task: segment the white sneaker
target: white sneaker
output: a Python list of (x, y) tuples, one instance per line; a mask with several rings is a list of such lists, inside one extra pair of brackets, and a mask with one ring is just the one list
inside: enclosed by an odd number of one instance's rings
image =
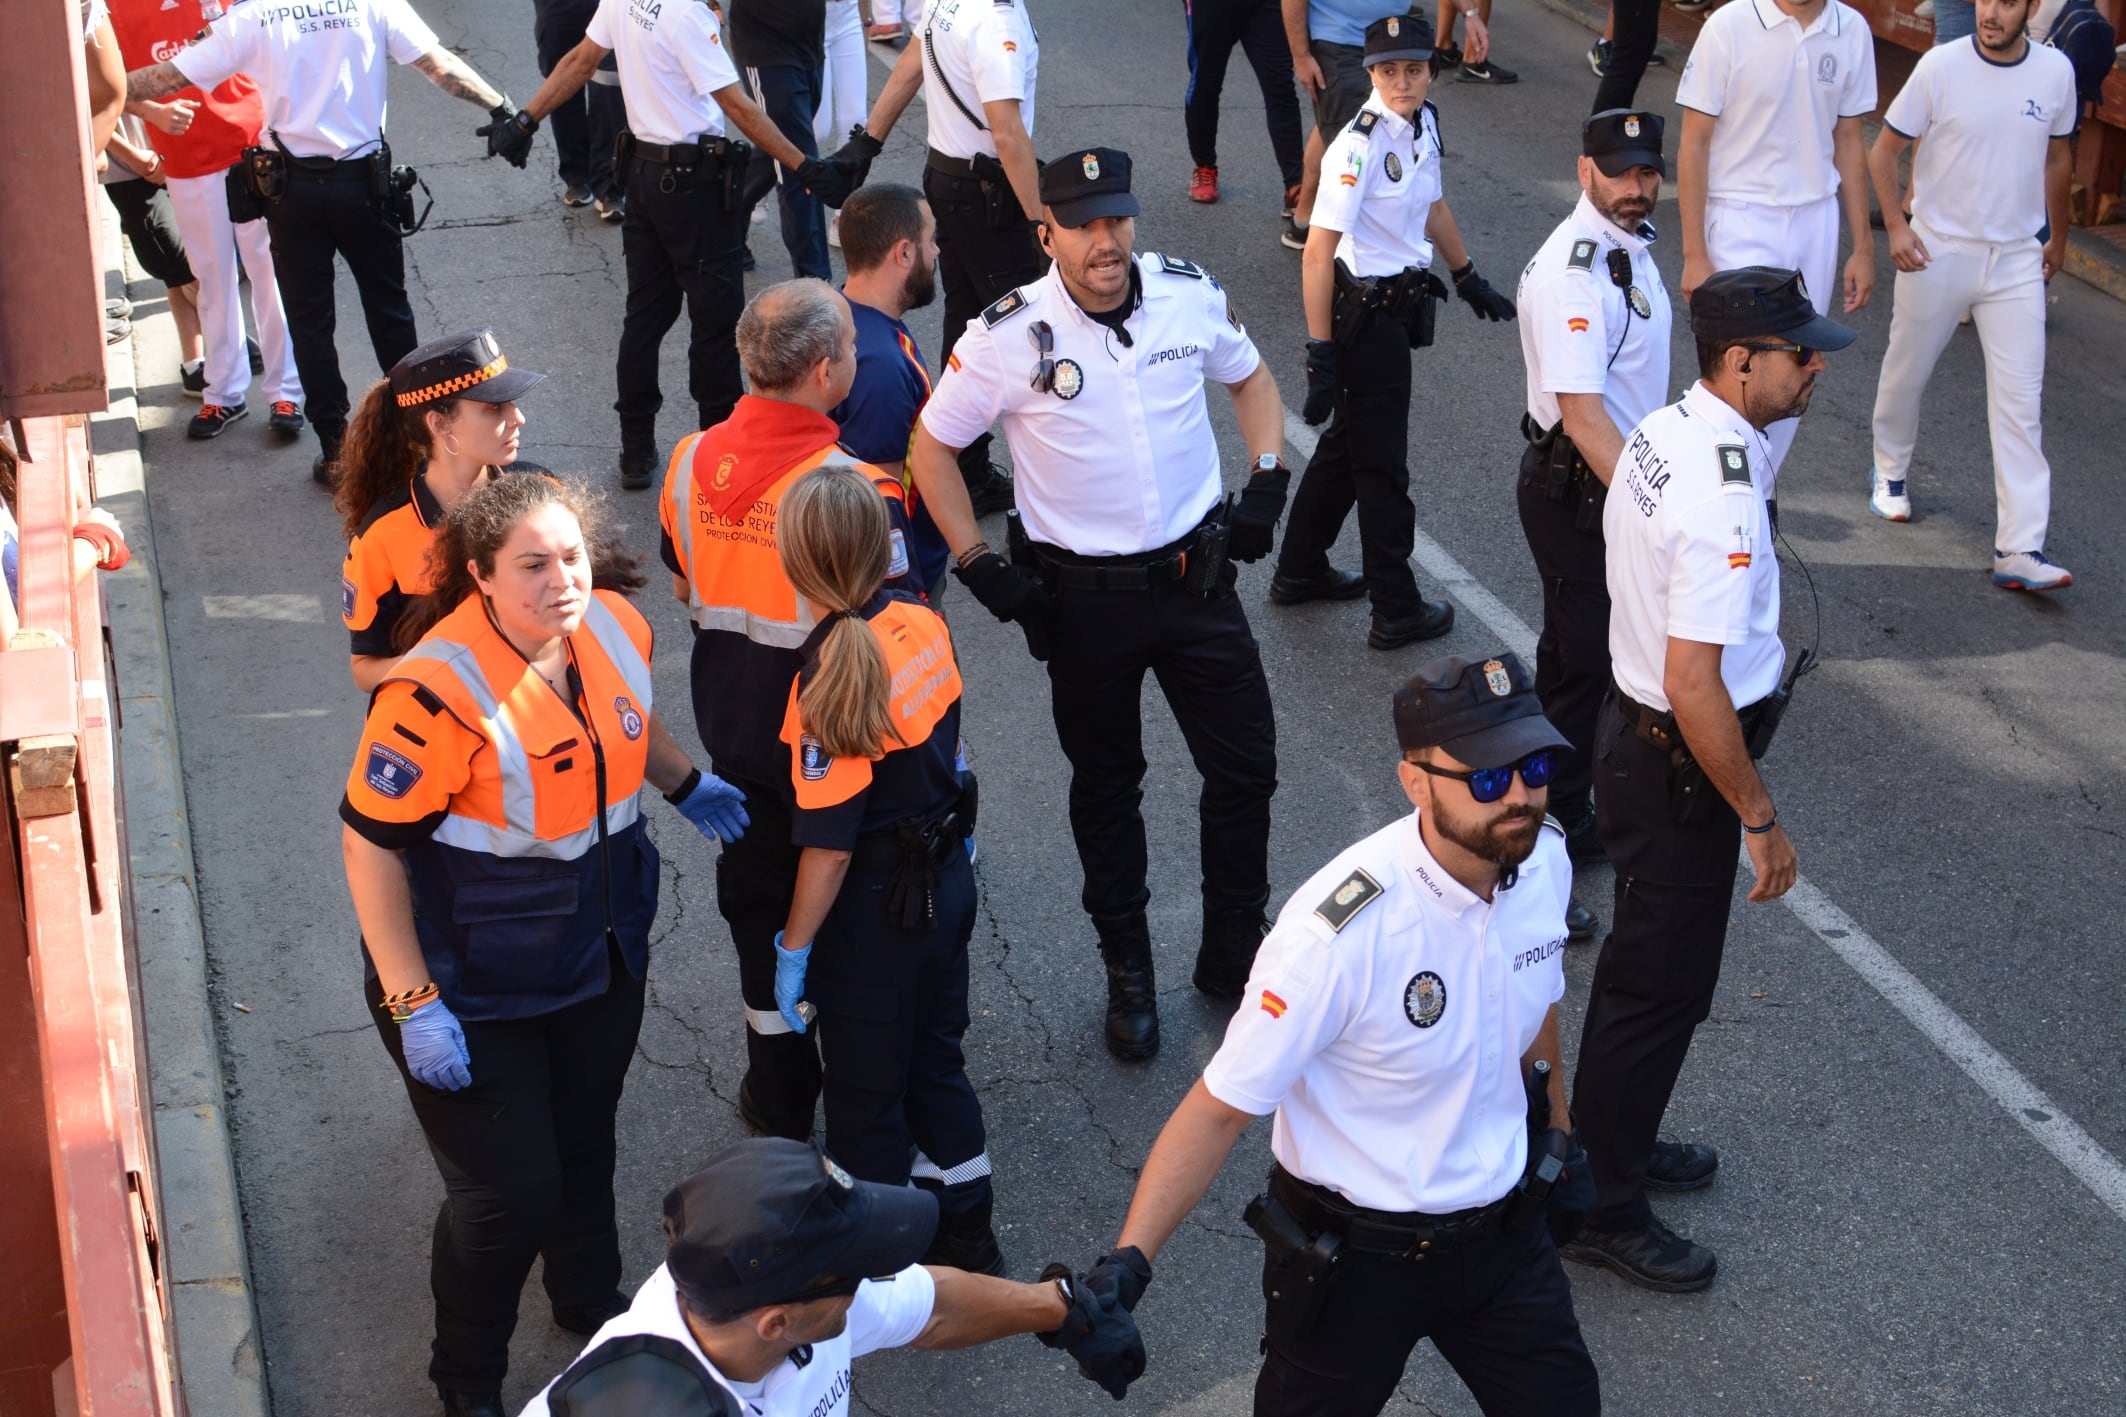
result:
[(1883, 478), (1878, 470), (1871, 469), (1871, 491), (1869, 501), (1870, 508), (1878, 517), (1895, 522), (1907, 522), (1911, 519), (1912, 507), (1906, 491), (1907, 483), (1903, 479), (1893, 480)]
[(839, 249), (841, 245), (838, 228), (838, 213), (830, 214), (826, 235), (827, 242), (831, 247)]
[(2073, 578), (2069, 571), (2048, 561), (2042, 552), (2003, 553), (1996, 551), (1992, 578), (1995, 585), (2004, 589), (2035, 591), (2050, 591), (2072, 586)]

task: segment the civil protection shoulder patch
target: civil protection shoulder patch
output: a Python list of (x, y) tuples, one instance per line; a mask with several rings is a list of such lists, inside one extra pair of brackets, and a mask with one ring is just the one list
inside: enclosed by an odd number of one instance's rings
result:
[(1354, 869), (1314, 910), (1314, 915), (1339, 933), (1360, 910), (1384, 893), (1384, 888), (1364, 869)]
[(1722, 484), (1750, 484), (1752, 480), (1745, 448), (1738, 444), (1721, 444), (1717, 446)]
[(1351, 129), (1364, 136), (1370, 136), (1379, 121), (1379, 113), (1369, 110), (1363, 110), (1352, 120)]
[(992, 328), (1027, 308), (1028, 302), (1020, 289), (1013, 289), (984, 309), (980, 316), (986, 327)]
[(1207, 273), (1202, 267), (1190, 261), (1160, 253), (1154, 253), (1164, 273), (1175, 274), (1197, 279), (1207, 279)]
[(1582, 238), (1574, 241), (1568, 263), (1568, 267), (1592, 271), (1598, 246), (1595, 240)]

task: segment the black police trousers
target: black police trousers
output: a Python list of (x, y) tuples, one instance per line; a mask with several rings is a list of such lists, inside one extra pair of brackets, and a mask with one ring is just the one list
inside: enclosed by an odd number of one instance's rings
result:
[(716, 867), (718, 909), (730, 929), (738, 960), (741, 995), (747, 1019), (747, 1069), (740, 1092), (754, 1118), (771, 1134), (804, 1141), (811, 1138), (821, 1083), (819, 1055), (815, 1039), (792, 1031), (782, 1018), (774, 996), (776, 937), (787, 921), (795, 889), (800, 850), (792, 842), (792, 820), (787, 788), (718, 770), (717, 774), (743, 791), (750, 824), (744, 835), (722, 847)]
[(1625, 720), (1612, 694), (1602, 705), (1595, 742), (1595, 786), (1598, 829), (1616, 875), (1612, 928), (1602, 944), (1592, 979), (1572, 1096), (1578, 1136), (1592, 1164), (1596, 1202), (1585, 1223), (1591, 1229), (1612, 1230), (1641, 1228), (1651, 1217), (1642, 1184), (1661, 1121), (1695, 1029), (1708, 1015), (1719, 971), (1738, 866), (1741, 821), (1716, 790), (1706, 789), (1699, 822), (1679, 827), (1670, 813), (1670, 753), (1645, 743)]
[(1367, 592), (1376, 614), (1389, 619), (1416, 615), (1422, 602), (1410, 561), (1415, 539), (1415, 509), (1409, 493), (1408, 426), (1412, 381), (1408, 324), (1375, 311), (1338, 354), (1339, 391), (1333, 414), (1294, 492), (1277, 568), (1287, 578), (1315, 577), (1329, 571), (1328, 554), (1355, 504)]
[(1599, 521), (1588, 532), (1578, 529), (1584, 485), (1573, 481), (1560, 501), (1546, 496), (1547, 457), (1530, 446), (1522, 458), (1517, 493), (1521, 524), (1542, 584), (1543, 624), (1536, 651), (1535, 687), (1546, 717), (1572, 745), (1561, 757), (1549, 789), (1554, 811), (1578, 813), (1593, 781), (1593, 751), (1597, 717), (1611, 680), (1608, 631), (1610, 610), (1605, 571), (1605, 545)]
[(1571, 1292), (1546, 1225), (1537, 1223), (1509, 1231), (1494, 1227), (1465, 1243), (1417, 1261), (1345, 1248), (1338, 1254), (1324, 1306), (1310, 1334), (1296, 1341), (1265, 1339), (1265, 1358), (1255, 1388), (1254, 1417), (1371, 1417), (1391, 1401), (1417, 1341), (1428, 1337), (1469, 1388), (1482, 1411), (1495, 1417), (1591, 1417), (1601, 1411), (1598, 1377), (1573, 1312)]
[(387, 371), (420, 343), (405, 285), (402, 239), (374, 197), (365, 176), (336, 174), (322, 181), (291, 172), (283, 198), (266, 204), (266, 218), (275, 268), (309, 420), (322, 433), (336, 438), (347, 422), (350, 404), (336, 349), (335, 255), (344, 260), (354, 278), (380, 372)]
[[(1010, 290), (1041, 278), (1049, 264), (1025, 219), (1012, 219), (1002, 228), (992, 223), (983, 184), (973, 177), (948, 174), (926, 167), (921, 185), (934, 213), (938, 250), (937, 270), (943, 298), (943, 329), (938, 357), (942, 367), (967, 323)], [(988, 475), (991, 434), (986, 430), (958, 455), (963, 476), (972, 482)], [(1017, 201), (1007, 192), (1004, 197), (1010, 211), (1017, 211)]]
[[(620, 188), (613, 166), (614, 141), (626, 122), (614, 56), (608, 54), (587, 84), (549, 112), (548, 121), (556, 152), (558, 174), (565, 186), (586, 186), (599, 198), (620, 195)], [(586, 26), (598, 7), (594, 0), (535, 0), (534, 34), (539, 72), (546, 77), (585, 37)]]
[(610, 1304), (622, 1280), (613, 1191), (617, 1109), (642, 1020), (646, 983), (630, 976), (617, 951), (609, 952), (611, 984), (604, 994), (538, 1017), (494, 1022), (461, 1021), (470, 1062), (472, 1084), (455, 1092), (429, 1088), (406, 1073), (400, 1027), (381, 1010), (382, 986), (372, 977), (365, 986), (367, 1008), (401, 1076), (447, 1191), (433, 1230), (430, 1268), (436, 1319), (429, 1376), (440, 1387), (475, 1393), (501, 1390), (521, 1292), (534, 1258), (544, 1258), (543, 1283), (554, 1309), (598, 1312)]
[(621, 230), (628, 288), (618, 354), (616, 410), (623, 426), (654, 420), (664, 401), (659, 381), (660, 346), (686, 304), (691, 330), (689, 349), (690, 388), (703, 429), (727, 419), (743, 389), (734, 332), (745, 301), (741, 252), (745, 213), (723, 207), (724, 180), (720, 161), (685, 170), (638, 158), (625, 181), (626, 211)]
[(1204, 597), (1175, 582), (1143, 591), (1058, 591), (1054, 598), (1049, 669), (1058, 740), (1072, 767), (1068, 812), (1084, 875), (1082, 904), (1095, 921), (1128, 917), (1148, 903), (1146, 834), (1141, 809), (1143, 775), (1141, 693), (1147, 670), (1158, 680), (1204, 783), (1199, 800), (1202, 891), (1205, 912), (1259, 910), (1266, 899), (1270, 802), (1276, 788), (1275, 723), (1260, 654), (1239, 599), (1228, 583)]
[[(969, 948), (977, 902), (973, 871), (962, 841), (954, 841), (936, 868), (933, 918), (921, 929), (903, 929), (888, 920), (885, 907), (892, 870), (853, 866), (816, 938), (806, 977), (806, 997), (817, 1006), (827, 1153), (858, 1179), (894, 1185), (915, 1181), (938, 1191), (942, 1210), (958, 1214), (992, 1198), (982, 1110), (965, 1069), (962, 1043), (969, 1024)], [(911, 1167), (911, 1142), (924, 1159)]]

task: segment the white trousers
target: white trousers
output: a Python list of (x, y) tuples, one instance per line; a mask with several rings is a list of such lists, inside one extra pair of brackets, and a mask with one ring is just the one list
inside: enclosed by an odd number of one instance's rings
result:
[(262, 218), (239, 226), (229, 221), (224, 173), (167, 180), (167, 192), (188, 258), (198, 280), (198, 300), (205, 355), (205, 402), (228, 408), (243, 405), (252, 379), (239, 294), (240, 270), (250, 276), (252, 307), (263, 356), (262, 388), (268, 402), (285, 401), (300, 403), (303, 397), (276, 280), (266, 223)]
[(825, 0), (824, 75), (822, 94), (815, 118), (815, 135), (821, 155), (831, 154), (847, 141), (850, 130), (863, 122), (868, 113), (867, 58), (859, 0)]
[[(1799, 270), (1818, 313), (1830, 315), (1834, 301), (1843, 302), (1838, 266), (1841, 215), (1836, 195), (1797, 206), (1776, 206), (1711, 198), (1706, 199), (1707, 251), (1716, 271), (1756, 265)], [(1768, 497), (1775, 494), (1776, 478), (1798, 432), (1799, 418), (1774, 422), (1764, 431), (1773, 463), (1764, 490)]]
[(872, 23), (881, 25), (902, 23), (902, 0), (871, 0)]
[(2049, 518), (2050, 470), (2041, 445), (2041, 393), (2046, 351), (2045, 297), (2041, 247), (2034, 237), (1999, 245), (1942, 238), (1915, 225), (1933, 260), (1923, 271), (1896, 273), (1892, 319), (1873, 414), (1874, 466), (1885, 480), (1907, 480), (1917, 435), (1922, 392), (1965, 311), (1969, 311), (1983, 351), (1997, 510), (1996, 550), (2011, 553), (2043, 550)]

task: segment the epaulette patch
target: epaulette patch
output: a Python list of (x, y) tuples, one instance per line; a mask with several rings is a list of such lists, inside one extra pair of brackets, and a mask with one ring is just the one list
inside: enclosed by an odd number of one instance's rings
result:
[(1163, 272), (1198, 279), (1207, 279), (1207, 272), (1200, 266), (1184, 259), (1169, 256), (1163, 253), (1154, 253)]
[(1562, 824), (1555, 816), (1546, 813), (1543, 819), (1543, 825), (1557, 833), (1562, 837), (1566, 835), (1565, 829)]
[(1736, 484), (1749, 485), (1752, 481), (1745, 449), (1741, 444), (1719, 444), (1717, 450), (1720, 463), (1721, 481), (1723, 485)]
[(1363, 110), (1352, 120), (1351, 129), (1363, 136), (1370, 136), (1379, 121), (1379, 113), (1369, 110)]
[(440, 697), (424, 685), (415, 685), (412, 696), (417, 704), (433, 716), (445, 712), (445, 706)]
[(1384, 888), (1364, 869), (1355, 869), (1314, 910), (1314, 915), (1339, 933), (1360, 910), (1384, 893)]
[(986, 327), (992, 328), (1025, 309), (1028, 303), (1022, 292), (1015, 288), (994, 302), (982, 311), (980, 316)]
[(1599, 244), (1591, 239), (1581, 238), (1573, 243), (1568, 263), (1569, 267), (1591, 271)]

